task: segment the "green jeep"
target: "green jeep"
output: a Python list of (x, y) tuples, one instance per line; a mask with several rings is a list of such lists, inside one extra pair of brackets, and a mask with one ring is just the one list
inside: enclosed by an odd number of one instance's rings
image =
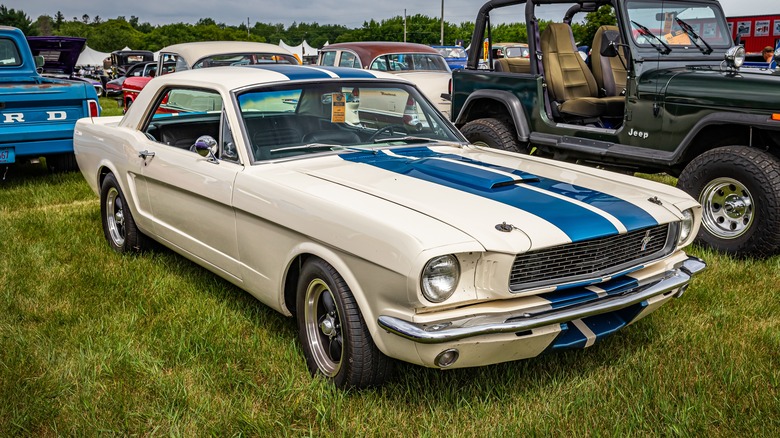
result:
[[(625, 172), (665, 172), (678, 178), (678, 186), (696, 198), (703, 205), (703, 225), (698, 236), (700, 242), (713, 248), (739, 255), (766, 256), (780, 252), (780, 76), (766, 70), (741, 68), (745, 49), (734, 45), (720, 5), (716, 0), (601, 0), (577, 3), (570, 0), (493, 0), (483, 4), (477, 16), (467, 68), (453, 72), (452, 116), (455, 123), (472, 143), (594, 165)], [(487, 55), (487, 70), (478, 68), (483, 56), (483, 40), (490, 37), (490, 15), (493, 10), (513, 6), (518, 16), (525, 12), (531, 57), (526, 64), (505, 65)], [(600, 26), (593, 40), (589, 64), (577, 50), (570, 25), (575, 14), (595, 11), (604, 4), (613, 6), (618, 26)], [(542, 33), (536, 15), (542, 7), (561, 11), (562, 22), (548, 23)], [(503, 9), (504, 18), (511, 8)]]

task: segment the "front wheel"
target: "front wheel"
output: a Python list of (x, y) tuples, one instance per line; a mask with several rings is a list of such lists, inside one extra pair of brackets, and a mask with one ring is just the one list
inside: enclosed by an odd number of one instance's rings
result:
[(528, 153), (527, 147), (519, 145), (515, 129), (511, 124), (499, 119), (491, 118), (484, 118), (471, 121), (466, 124), (460, 129), (462, 133), (470, 143), (480, 146), (486, 146), (492, 148), (522, 153)]
[(708, 151), (695, 158), (683, 171), (678, 180), (678, 187), (697, 199), (702, 206), (702, 225), (697, 236), (698, 241), (711, 248), (740, 256), (768, 256), (777, 252), (780, 247), (780, 162), (777, 157), (757, 149), (744, 146), (727, 146)]
[(320, 374), (330, 380), (339, 388), (362, 388), (381, 384), (390, 372), (392, 364), (391, 360), (378, 350), (371, 337), (355, 300), (345, 281), (331, 265), (319, 258), (313, 258), (304, 263), (298, 283), (297, 296), (297, 314), (299, 330), (299, 336), (310, 372), (314, 375)]

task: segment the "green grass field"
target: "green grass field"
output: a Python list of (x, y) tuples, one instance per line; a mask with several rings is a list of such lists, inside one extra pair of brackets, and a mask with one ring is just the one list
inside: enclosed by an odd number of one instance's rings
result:
[(401, 364), (385, 387), (361, 392), (342, 392), (309, 375), (299, 346), (294, 322), (268, 309), (242, 291), (164, 248), (132, 257), (112, 253), (102, 235), (98, 200), (78, 173), (49, 174), (43, 166), (11, 166), (0, 188), (0, 436), (108, 435), (177, 436), (557, 436), (780, 436), (780, 257), (759, 261), (741, 261), (695, 248), (691, 251), (710, 265), (681, 298), (592, 348), (474, 369), (441, 371)]

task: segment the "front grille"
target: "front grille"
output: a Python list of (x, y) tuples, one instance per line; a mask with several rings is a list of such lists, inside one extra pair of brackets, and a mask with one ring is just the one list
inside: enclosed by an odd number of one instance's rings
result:
[(509, 281), (510, 290), (517, 291), (557, 284), (584, 281), (605, 276), (622, 271), (668, 254), (674, 246), (675, 232), (669, 232), (677, 228), (664, 224), (623, 234), (533, 251), (517, 255), (513, 264)]

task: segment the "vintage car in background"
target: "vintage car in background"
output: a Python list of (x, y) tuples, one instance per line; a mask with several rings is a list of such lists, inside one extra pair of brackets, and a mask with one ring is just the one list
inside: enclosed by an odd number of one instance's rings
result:
[(490, 55), (491, 59), (489, 61), (493, 66), (493, 71), (500, 71), (518, 73), (530, 73), (530, 52), (527, 44), (523, 43), (496, 43), (491, 45)]
[[(156, 75), (164, 75), (173, 72), (210, 67), (263, 64), (279, 64), (300, 65), (299, 61), (291, 52), (276, 45), (252, 42), (230, 41), (208, 41), (176, 44), (161, 49), (157, 62)], [(127, 77), (122, 86), (122, 104), (125, 111), (133, 102), (138, 94), (151, 79), (151, 75), (147, 76)]]
[(464, 68), (467, 60), (467, 53), (465, 48), (461, 46), (451, 46), (433, 45), (431, 47), (437, 50), (444, 58), (451, 70), (461, 69)]
[(76, 70), (76, 66), (78, 58), (86, 43), (86, 38), (50, 36), (27, 36), (27, 41), (34, 56), (40, 56), (44, 59), (44, 63), (40, 72), (41, 76), (53, 78), (73, 80), (88, 83), (95, 88), (96, 94), (102, 97), (105, 93), (103, 85), (100, 80), (86, 77), (79, 76)]
[[(545, 351), (589, 347), (683, 294), (693, 276), (705, 268), (704, 262), (683, 252), (699, 229), (701, 208), (693, 198), (673, 187), (616, 173), (471, 145), (411, 83), (387, 73), (346, 68), (272, 65), (185, 71), (152, 79), (123, 117), (81, 118), (75, 129), (75, 148), (80, 169), (92, 190), (100, 197), (100, 213), (107, 244), (120, 254), (144, 249), (151, 238), (245, 290), (272, 309), (296, 318), (308, 368), (344, 388), (377, 385), (390, 374), (393, 358), (438, 369), (470, 367), (534, 357)], [(365, 95), (384, 96), (393, 103), (399, 94), (420, 118), (380, 116), (362, 102)]]
[(108, 72), (112, 79), (126, 74), (129, 68), (135, 64), (154, 61), (154, 53), (147, 50), (118, 50), (112, 52), (104, 63), (104, 69)]
[[(435, 104), (436, 108), (449, 117), (450, 105), (451, 70), (442, 56), (436, 49), (421, 44), (394, 42), (351, 42), (331, 44), (322, 48), (318, 60), (318, 65), (358, 68), (392, 73), (412, 82)], [(399, 106), (403, 105), (402, 101)]]
[(85, 117), (98, 117), (100, 112), (98, 97), (94, 87), (84, 82), (41, 76), (38, 71), (46, 63), (43, 55), (34, 56), (22, 31), (16, 27), (0, 26), (0, 165), (7, 170), (11, 164), (26, 161), (37, 162), (44, 156), (46, 164), (51, 170), (76, 170), (76, 162), (73, 153), (73, 131), (76, 120)]
[(117, 97), (122, 95), (122, 90), (124, 82), (127, 77), (151, 77), (155, 76), (158, 64), (155, 60), (150, 62), (143, 62), (134, 64), (128, 68), (125, 74), (107, 82), (105, 87), (106, 95), (110, 97)]

